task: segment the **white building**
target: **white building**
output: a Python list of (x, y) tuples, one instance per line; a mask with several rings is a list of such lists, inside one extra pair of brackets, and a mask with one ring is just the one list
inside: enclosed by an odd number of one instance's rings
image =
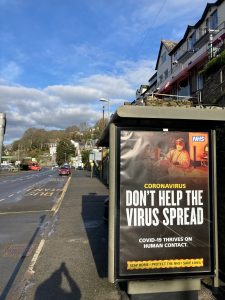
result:
[(57, 142), (53, 143), (49, 143), (49, 151), (51, 156), (52, 156), (56, 155), (57, 151)]

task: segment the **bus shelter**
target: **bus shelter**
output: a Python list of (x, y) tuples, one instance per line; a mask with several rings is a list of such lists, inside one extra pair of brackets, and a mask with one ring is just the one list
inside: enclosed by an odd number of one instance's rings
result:
[(109, 147), (110, 154), (109, 197), (108, 280), (113, 283), (117, 281), (128, 281), (128, 293), (132, 296), (143, 294), (156, 295), (161, 299), (165, 293), (173, 293), (173, 299), (177, 299), (176, 294), (183, 293), (190, 294), (190, 299), (197, 299), (197, 291), (201, 289), (201, 279), (207, 277), (213, 278), (214, 288), (218, 287), (218, 275), (217, 200), (216, 141), (216, 133), (218, 128), (224, 127), (225, 115), (225, 109), (216, 107), (158, 107), (126, 105), (118, 108), (101, 138), (98, 145)]

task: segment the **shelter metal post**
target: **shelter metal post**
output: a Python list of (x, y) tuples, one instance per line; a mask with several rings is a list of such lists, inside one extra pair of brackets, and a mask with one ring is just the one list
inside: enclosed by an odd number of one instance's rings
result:
[(219, 287), (219, 268), (218, 249), (218, 221), (217, 202), (217, 178), (216, 159), (216, 131), (214, 130), (212, 131), (213, 145), (213, 188), (214, 208), (214, 238), (215, 258), (215, 276), (213, 279), (213, 286), (215, 289)]
[(115, 167), (116, 169), (116, 153), (115, 149), (116, 139), (116, 127), (114, 124), (110, 124), (110, 138), (109, 136), (110, 141), (109, 145), (110, 145), (109, 151), (110, 157), (109, 178), (109, 187), (110, 185), (109, 194), (109, 227), (108, 252), (108, 278), (109, 282), (114, 283), (115, 281), (115, 272), (114, 268), (115, 264), (115, 259), (114, 255), (115, 247), (115, 213), (116, 185), (116, 181), (115, 176), (116, 172)]

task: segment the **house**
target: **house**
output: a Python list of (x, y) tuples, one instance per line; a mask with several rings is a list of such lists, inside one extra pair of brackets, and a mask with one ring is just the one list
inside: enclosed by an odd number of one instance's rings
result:
[(139, 89), (137, 89), (136, 94), (136, 99), (139, 99), (141, 96), (142, 98), (142, 96), (149, 88), (149, 86), (147, 85), (141, 85)]
[(171, 60), (170, 53), (174, 48), (177, 44), (177, 43), (172, 41), (166, 40), (162, 40), (161, 42), (157, 60), (155, 69), (157, 70), (157, 88), (158, 88), (163, 85), (163, 83), (167, 82), (167, 81), (171, 74)]
[(156, 92), (157, 90), (157, 72), (155, 72), (150, 78), (148, 81), (148, 83), (149, 87), (148, 92), (153, 93), (151, 92)]
[(171, 51), (168, 50), (168, 41), (161, 41), (159, 53), (156, 66), (157, 72), (157, 88), (159, 94), (166, 94), (164, 93), (180, 96), (188, 96), (193, 97), (194, 102), (199, 102), (199, 93), (203, 87), (203, 78), (200, 72), (208, 60), (213, 58), (216, 55), (224, 48), (225, 32), (225, 0), (219, 0), (214, 3), (208, 3), (199, 21), (193, 26), (188, 25), (183, 37), (177, 44), (171, 44)]
[[(161, 41), (156, 64), (156, 71), (149, 80), (147, 85), (141, 85), (136, 94), (136, 100), (130, 104), (143, 105), (144, 99), (153, 93), (160, 98), (162, 94), (173, 95), (177, 100), (186, 99), (191, 100), (196, 104), (200, 103), (203, 98), (207, 98), (209, 94), (204, 85), (204, 81), (208, 87), (211, 80), (206, 81), (201, 71), (202, 71), (207, 62), (225, 50), (225, 0), (218, 0), (214, 3), (208, 3), (205, 8), (201, 17), (195, 25), (188, 25), (182, 39), (178, 42), (167, 40)], [(225, 68), (221, 74), (217, 74), (216, 80), (221, 89), (225, 86), (223, 79), (225, 75)], [(210, 89), (210, 95), (215, 94), (215, 84)], [(204, 103), (209, 101), (204, 99)]]
[(149, 88), (149, 86), (147, 85), (141, 85), (139, 89), (137, 89), (136, 93), (136, 97), (135, 104), (142, 105), (143, 103), (143, 98), (146, 92), (148, 92)]

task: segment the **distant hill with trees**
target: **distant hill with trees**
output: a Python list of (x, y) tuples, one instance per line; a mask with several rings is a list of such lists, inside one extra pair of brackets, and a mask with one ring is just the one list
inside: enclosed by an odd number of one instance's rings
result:
[(93, 127), (88, 126), (85, 122), (80, 124), (79, 126), (75, 125), (70, 126), (63, 130), (48, 130), (37, 128), (30, 128), (26, 130), (21, 138), (15, 141), (9, 146), (7, 146), (7, 150), (8, 154), (16, 157), (16, 160), (20, 160), (25, 157), (34, 157), (38, 158), (49, 152), (50, 144), (63, 141), (68, 141), (73, 140), (77, 142), (84, 143), (88, 140), (93, 139), (98, 139), (106, 126), (107, 121), (106, 119), (103, 125), (103, 119), (99, 119)]

